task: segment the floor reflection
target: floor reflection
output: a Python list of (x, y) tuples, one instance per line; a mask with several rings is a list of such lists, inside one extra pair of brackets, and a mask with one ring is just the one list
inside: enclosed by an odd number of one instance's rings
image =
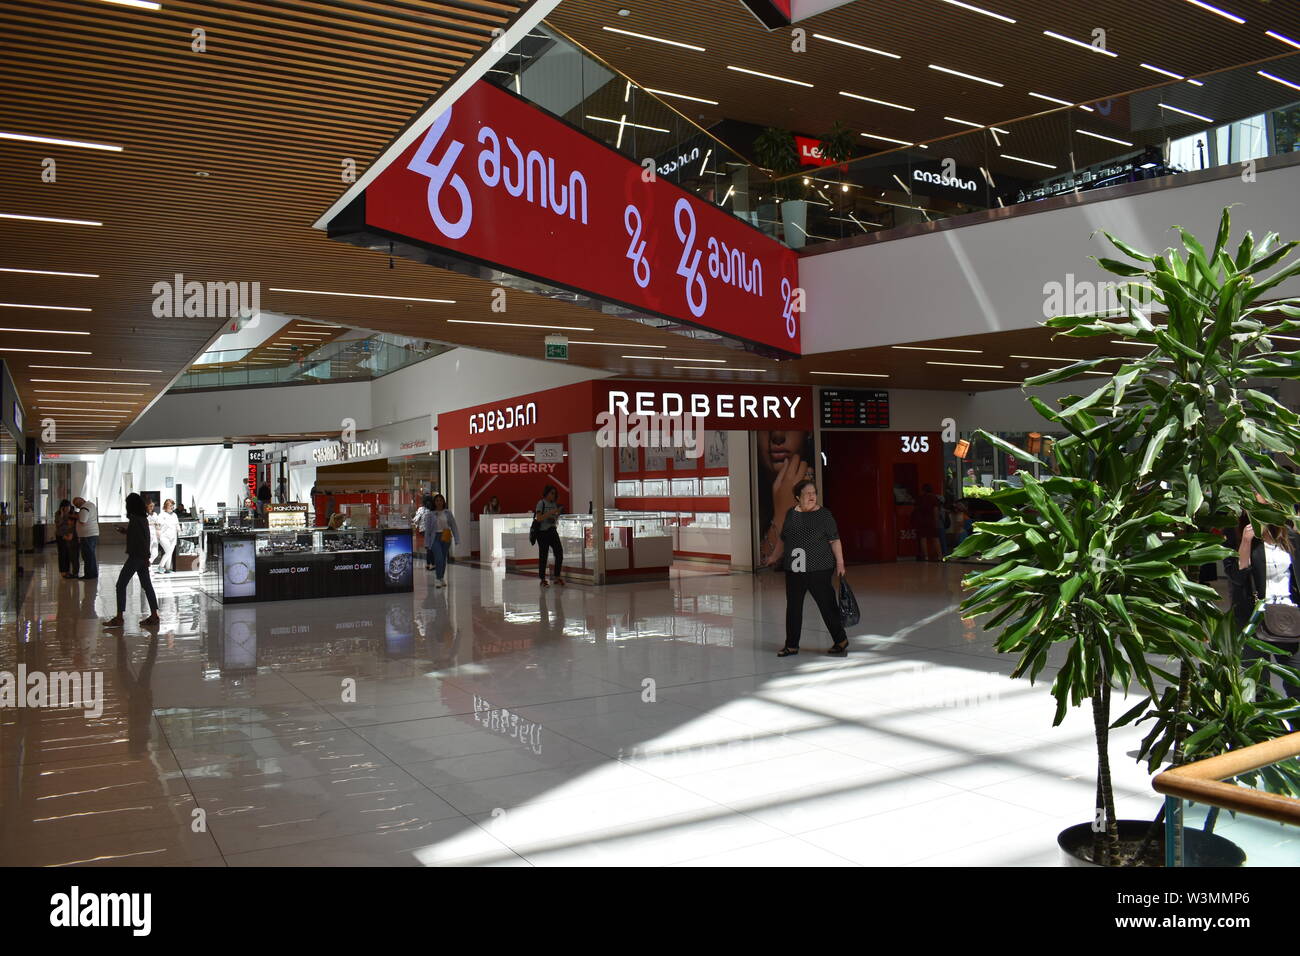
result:
[[(985, 636), (954, 615), (960, 569), (908, 565), (853, 568), (850, 577), (865, 612), (847, 660), (819, 654), (830, 642), (811, 604), (805, 613), (805, 654), (781, 661), (784, 592), (779, 576), (683, 574), (666, 583), (539, 589), (535, 578), (453, 564), (444, 590), (417, 568), (414, 593), (224, 606), (182, 574), (156, 580), (162, 626), (107, 633), (117, 567), (107, 554), (99, 586), (59, 578), (52, 554), (37, 557), (25, 604), (0, 612), (0, 666), (101, 671), (107, 688), (104, 712), (97, 720), (71, 709), (0, 710), (0, 864), (390, 865), (611, 863), (820, 865), (1055, 862), (1054, 833), (1090, 812), (1091, 730), (1086, 716), (1054, 729), (1049, 695), (1006, 678), (1012, 663), (993, 653)], [(1118, 766), (1115, 779), (1122, 813), (1152, 816), (1158, 802), (1138, 768)], [(132, 584), (128, 622), (144, 614), (143, 598)]]

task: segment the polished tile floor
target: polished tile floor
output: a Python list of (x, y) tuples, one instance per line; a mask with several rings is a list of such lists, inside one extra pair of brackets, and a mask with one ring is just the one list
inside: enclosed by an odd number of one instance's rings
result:
[[(781, 661), (784, 592), (779, 576), (684, 574), (669, 583), (539, 589), (535, 579), (454, 565), (446, 589), (434, 589), (418, 569), (415, 594), (224, 607), (180, 575), (157, 579), (163, 624), (155, 635), (132, 625), (114, 635), (99, 624), (111, 614), (116, 566), (110, 553), (98, 584), (60, 580), (50, 554), (37, 558), (22, 608), (0, 619), (0, 669), (102, 670), (108, 702), (100, 719), (69, 710), (0, 709), (0, 863), (11, 865), (831, 865), (1055, 865), (1057, 831), (1091, 817), (1094, 765), (1089, 714), (1079, 711), (1053, 729), (1049, 672), (1037, 686), (1006, 677), (1014, 662), (992, 653), (988, 637), (955, 615), (961, 568), (911, 563), (851, 568), (850, 578), (865, 612), (846, 659), (823, 654), (830, 641), (809, 601), (802, 655)], [(1117, 731), (1113, 763), (1120, 816), (1153, 817), (1160, 804), (1143, 770), (1123, 755), (1140, 736)], [(128, 598), (144, 614), (137, 585)]]

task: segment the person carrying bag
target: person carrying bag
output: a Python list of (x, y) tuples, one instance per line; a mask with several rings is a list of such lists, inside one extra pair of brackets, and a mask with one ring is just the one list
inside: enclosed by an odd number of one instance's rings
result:
[[(1263, 613), (1257, 636), (1275, 648), (1274, 658), (1276, 662), (1293, 668), (1300, 667), (1300, 570), (1297, 566), (1297, 558), (1300, 554), (1300, 536), (1293, 529), (1267, 525), (1257, 537), (1250, 522), (1241, 527), (1238, 553), (1224, 561), (1225, 570), (1233, 586), (1234, 614), (1239, 623), (1250, 618), (1259, 602), (1263, 602)], [(1300, 702), (1300, 687), (1288, 681), (1283, 683), (1285, 694)], [(1259, 658), (1261, 653), (1248, 647), (1242, 660)]]
[[(802, 480), (793, 488), (796, 506), (789, 510), (782, 525), (781, 536), (775, 550), (766, 560), (765, 566), (775, 565), (786, 553), (786, 641), (778, 656), (785, 657), (799, 653), (804, 600), (807, 593), (812, 595), (826, 627), (833, 639), (830, 654), (845, 655), (849, 645), (842, 611), (832, 581), (836, 573), (841, 579), (842, 594), (848, 592), (843, 580), (845, 571), (843, 553), (835, 520), (829, 511), (819, 505), (817, 490), (812, 480)], [(849, 592), (850, 602), (855, 609), (857, 604)]]

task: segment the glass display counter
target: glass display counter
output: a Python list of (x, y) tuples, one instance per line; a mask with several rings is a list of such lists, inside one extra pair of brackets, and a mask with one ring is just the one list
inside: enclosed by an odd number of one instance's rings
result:
[(412, 532), (405, 529), (359, 529), (334, 531), (280, 530), (257, 534), (228, 532), (220, 537), (221, 570), (214, 583), (215, 595), (224, 603), (306, 599), (413, 591)]
[[(605, 568), (608, 576), (666, 577), (672, 562), (673, 536), (663, 515), (655, 512), (629, 512), (609, 511), (605, 517)], [(538, 547), (527, 539), (534, 515), (528, 514), (484, 515), (480, 521), (480, 552), (485, 559), (490, 557), (493, 566), (523, 573), (536, 573), (538, 562)], [(556, 525), (564, 555), (564, 576), (590, 580), (595, 572), (594, 519), (592, 515), (560, 515)]]
[(203, 524), (197, 520), (180, 520), (178, 524), (178, 536), (176, 548), (173, 555), (173, 571), (180, 573), (203, 573), (206, 563), (206, 538), (203, 532)]

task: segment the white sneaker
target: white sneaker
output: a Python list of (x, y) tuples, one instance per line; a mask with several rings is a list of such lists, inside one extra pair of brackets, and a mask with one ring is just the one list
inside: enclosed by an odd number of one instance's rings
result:
[(446, 581), (441, 579), (436, 581), (435, 588), (446, 588)]

